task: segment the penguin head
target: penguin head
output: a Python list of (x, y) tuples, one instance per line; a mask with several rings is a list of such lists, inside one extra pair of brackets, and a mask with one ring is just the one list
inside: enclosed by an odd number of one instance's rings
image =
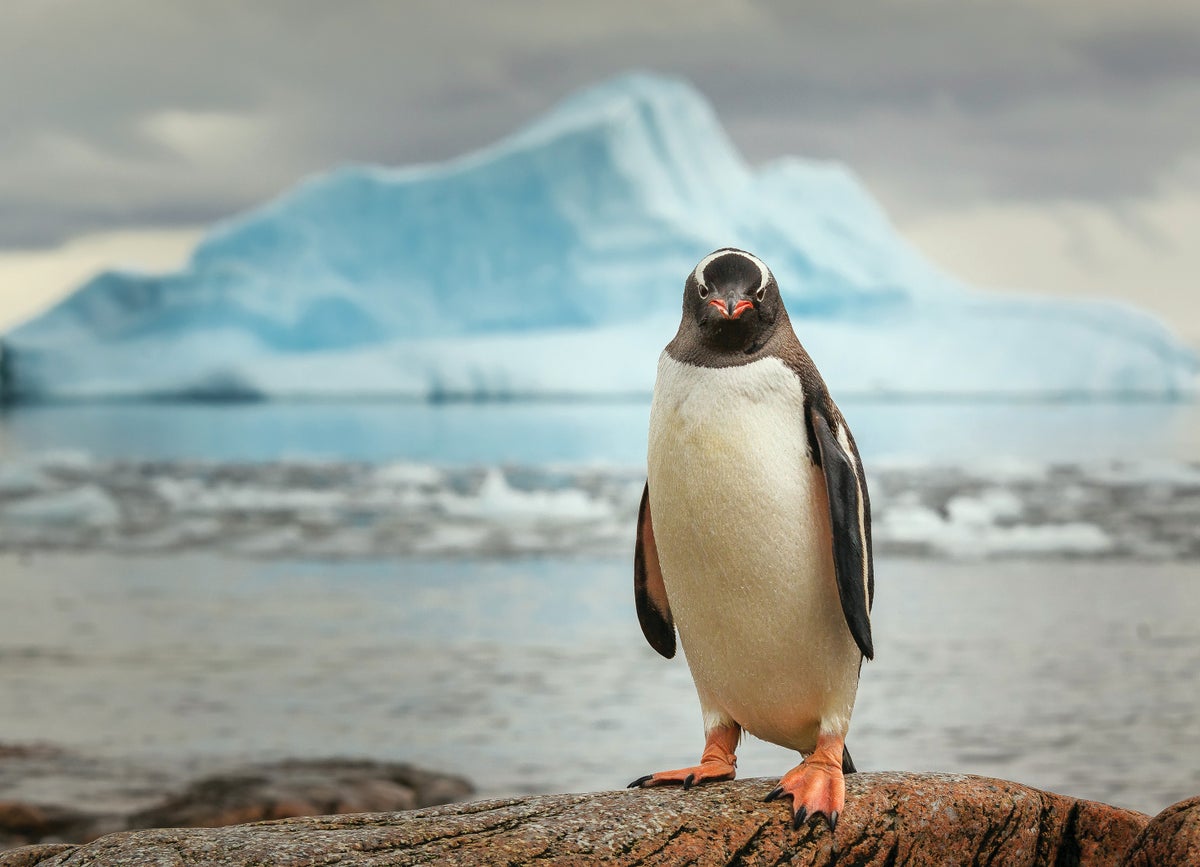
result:
[(683, 306), (684, 327), (691, 322), (701, 343), (717, 351), (734, 352), (753, 352), (764, 344), (783, 313), (783, 305), (775, 279), (765, 264), (752, 254), (735, 248), (723, 248), (710, 254), (700, 261), (685, 283)]

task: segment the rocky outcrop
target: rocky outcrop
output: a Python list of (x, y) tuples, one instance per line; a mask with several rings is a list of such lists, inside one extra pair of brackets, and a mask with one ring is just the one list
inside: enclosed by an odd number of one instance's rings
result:
[(295, 760), (251, 767), (239, 772), (200, 779), (160, 805), (128, 816), (128, 828), (191, 827), (211, 827), (293, 817), (351, 813), (404, 811), (462, 800), (474, 791), (465, 779), (422, 770), (406, 764), (342, 760)]
[(988, 778), (935, 774), (866, 773), (847, 778), (847, 806), (834, 834), (822, 821), (792, 831), (786, 805), (761, 801), (774, 782), (762, 779), (706, 785), (688, 791), (661, 789), (546, 796), (475, 802), (409, 812), (292, 819), (216, 829), (170, 829), (113, 834), (81, 847), (15, 850), (0, 857), (0, 867), (37, 867), (122, 864), (225, 865), (286, 864), (296, 866), (338, 863), (339, 867), (423, 864), (523, 864), (538, 861), (571, 864), (695, 863), (704, 865), (829, 864), (862, 865), (933, 865), (983, 863), (1011, 865), (1119, 865), (1150, 819), (1142, 814)]
[(53, 805), (30, 804), (18, 801), (0, 801), (0, 850), (25, 843), (46, 840), (89, 840), (106, 832), (128, 826), (110, 822), (110, 814), (99, 814)]
[(403, 811), (461, 800), (473, 792), (471, 785), (461, 778), (422, 770), (407, 764), (359, 760), (321, 759), (251, 765), (193, 781), (181, 791), (150, 807), (127, 812), (94, 812), (71, 807), (0, 801), (0, 848), (38, 842), (83, 842), (119, 830), (170, 827), (213, 827), (290, 817), (353, 813)]
[(1164, 865), (1200, 865), (1200, 795), (1178, 803), (1164, 810), (1149, 823), (1136, 840), (1129, 854), (1125, 867), (1160, 867)]

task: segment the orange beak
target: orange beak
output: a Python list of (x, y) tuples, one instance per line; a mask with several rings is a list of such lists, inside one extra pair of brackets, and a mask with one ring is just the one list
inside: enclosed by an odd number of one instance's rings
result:
[(723, 317), (727, 319), (737, 319), (747, 310), (753, 308), (753, 303), (748, 300), (740, 300), (730, 309), (724, 301), (714, 298), (709, 301), (708, 304), (718, 309)]

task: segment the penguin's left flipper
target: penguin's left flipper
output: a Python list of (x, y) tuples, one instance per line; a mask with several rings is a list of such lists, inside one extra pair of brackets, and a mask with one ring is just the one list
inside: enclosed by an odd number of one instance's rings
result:
[(644, 489), (639, 509), (634, 564), (634, 581), (636, 608), (642, 630), (649, 644), (660, 654), (669, 659), (676, 653), (676, 639), (672, 616), (660, 567), (651, 518), (648, 483)]
[(827, 411), (813, 405), (810, 418), (827, 487), (831, 520), (833, 556), (840, 601), (846, 621), (853, 637), (864, 657), (874, 659), (870, 613), (874, 585), (871, 543), (870, 505), (866, 481), (857, 449), (846, 425), (836, 408)]

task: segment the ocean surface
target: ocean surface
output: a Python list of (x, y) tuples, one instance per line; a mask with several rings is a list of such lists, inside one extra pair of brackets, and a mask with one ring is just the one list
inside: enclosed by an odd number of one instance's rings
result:
[[(339, 755), (408, 760), (468, 776), (485, 795), (613, 788), (645, 773), (695, 762), (702, 744), (698, 709), (685, 662), (661, 660), (644, 642), (633, 611), (630, 546), (644, 463), (645, 403), (418, 406), (402, 404), (52, 405), (11, 410), (0, 416), (0, 743), (53, 743), (110, 764), (90, 781), (50, 774), (0, 779), (0, 797), (48, 801), (126, 797), (131, 780), (269, 758)], [(1174, 404), (929, 403), (846, 403), (871, 476), (877, 540), (876, 661), (866, 664), (849, 742), (860, 768), (957, 771), (993, 775), (1154, 813), (1200, 788), (1200, 407)], [(794, 754), (750, 739), (740, 751), (741, 776), (778, 775), (796, 763)]]
[[(630, 567), (626, 559), (406, 560), (319, 563), (248, 560), (204, 555), (133, 557), (54, 555), (0, 558), (0, 729), (8, 742), (48, 741), (93, 756), (153, 768), (191, 759), (210, 769), (237, 760), (332, 754), (408, 760), (470, 777), (484, 795), (615, 788), (652, 771), (694, 764), (703, 745), (699, 713), (685, 662), (659, 658), (644, 641), (633, 613)], [(879, 562), (875, 614), (877, 660), (865, 664), (849, 744), (861, 770), (943, 770), (991, 775), (1152, 812), (1200, 791), (1200, 692), (1194, 686), (1200, 663), (1200, 601), (1194, 564), (1145, 564), (929, 561), (900, 558)], [(739, 752), (742, 777), (779, 775), (797, 763), (797, 755), (750, 738)], [(4, 796), (53, 800), (56, 780), (25, 779)]]
[[(426, 404), (397, 402), (363, 403), (118, 403), (29, 405), (0, 411), (0, 457), (51, 451), (79, 452), (95, 457), (154, 460), (201, 459), (248, 462), (299, 459), (378, 462), (399, 460), (440, 464), (593, 464), (644, 468), (649, 402), (642, 400), (623, 402), (515, 402)], [(1144, 402), (1030, 402), (942, 400), (876, 401), (850, 398), (839, 403), (866, 459), (949, 465), (1013, 458), (1055, 463), (1104, 462), (1115, 460), (1200, 460), (1200, 403)]]

